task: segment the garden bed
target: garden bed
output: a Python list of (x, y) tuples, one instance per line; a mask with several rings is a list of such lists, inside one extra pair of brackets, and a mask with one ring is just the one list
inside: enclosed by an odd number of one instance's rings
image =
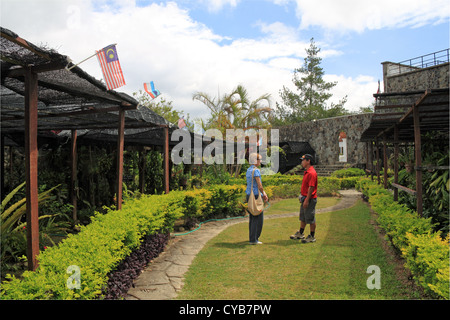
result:
[(440, 231), (434, 232), (431, 218), (420, 218), (416, 212), (410, 209), (406, 205), (395, 202), (390, 192), (368, 178), (362, 178), (358, 185), (359, 190), (362, 191), (372, 208), (378, 215), (377, 221), (380, 226), (386, 232), (386, 236), (392, 244), (402, 255), (406, 262), (405, 267), (409, 269), (417, 284), (424, 288), (426, 293), (435, 298), (446, 299), (450, 299), (449, 278), (449, 234), (444, 234)]
[[(242, 191), (242, 187), (224, 186), (216, 186), (208, 190), (196, 190), (194, 194), (179, 191), (164, 195), (142, 196), (138, 199), (128, 199), (120, 211), (109, 209), (106, 214), (96, 214), (89, 225), (83, 226), (78, 234), (69, 236), (57, 246), (48, 248), (38, 256), (39, 266), (35, 272), (26, 271), (22, 274), (21, 279), (8, 275), (1, 288), (1, 299), (90, 299), (117, 298), (126, 288), (127, 284), (117, 284), (114, 279), (121, 278), (124, 270), (131, 267), (134, 271), (142, 267), (143, 262), (136, 252), (140, 250), (153, 252), (147, 259), (163, 248), (161, 241), (155, 248), (149, 250), (143, 239), (160, 234), (167, 234), (173, 230), (174, 222), (185, 214), (195, 215), (206, 214), (207, 217), (216, 213), (220, 215), (239, 214), (240, 210), (238, 204)], [(125, 279), (129, 284), (132, 278)], [(149, 244), (151, 248), (154, 244)]]

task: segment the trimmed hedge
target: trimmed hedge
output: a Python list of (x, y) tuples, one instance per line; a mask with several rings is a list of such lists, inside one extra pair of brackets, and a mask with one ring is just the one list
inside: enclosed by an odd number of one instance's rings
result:
[(365, 171), (361, 169), (357, 168), (345, 168), (347, 169), (342, 169), (334, 171), (331, 175), (333, 177), (341, 178), (352, 177), (358, 177), (365, 176)]
[[(13, 276), (8, 276), (8, 280), (2, 283), (1, 292), (1, 299), (96, 299), (103, 298), (102, 293), (107, 285), (108, 279), (108, 274), (115, 270), (122, 261), (140, 246), (145, 236), (161, 233), (167, 233), (173, 230), (174, 222), (188, 212), (199, 213), (206, 209), (209, 215), (213, 214), (224, 215), (237, 212), (238, 203), (242, 193), (242, 187), (224, 186), (217, 186), (207, 190), (193, 191), (210, 197), (195, 197), (195, 195), (180, 191), (174, 191), (166, 195), (144, 195), (140, 198), (127, 200), (120, 211), (110, 209), (106, 214), (96, 214), (89, 225), (81, 227), (81, 231), (75, 235), (70, 235), (58, 245), (41, 252), (38, 258), (39, 266), (35, 272), (25, 271), (20, 279)], [(74, 275), (70, 270), (69, 266), (76, 266), (80, 279), (80, 289), (70, 289)], [(198, 202), (192, 200), (200, 198)]]
[[(296, 197), (300, 194), (300, 190), (303, 178), (303, 175), (286, 175), (277, 174), (273, 175), (267, 175), (262, 177), (262, 183), (269, 198), (289, 198)], [(360, 179), (360, 177), (346, 177), (342, 178), (332, 177), (322, 177), (318, 176), (318, 192), (319, 196), (334, 196), (338, 194), (338, 190), (355, 188), (356, 184)], [(229, 185), (240, 185), (246, 187), (246, 178), (234, 178), (229, 180)]]
[(450, 299), (449, 280), (449, 235), (443, 238), (440, 232), (433, 232), (433, 226), (430, 218), (425, 219), (418, 216), (417, 212), (410, 210), (407, 206), (394, 201), (393, 196), (390, 192), (368, 178), (362, 178), (358, 184), (358, 189), (367, 197), (372, 208), (379, 216), (377, 221), (386, 232), (386, 234), (396, 248), (401, 251), (402, 255), (406, 260), (405, 266), (410, 270), (416, 282), (425, 289), (426, 293), (435, 298)]

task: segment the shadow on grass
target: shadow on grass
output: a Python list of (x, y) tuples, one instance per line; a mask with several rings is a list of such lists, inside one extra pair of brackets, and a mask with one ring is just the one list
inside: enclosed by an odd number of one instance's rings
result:
[(242, 241), (240, 242), (233, 242), (235, 243), (227, 242), (222, 242), (216, 243), (212, 246), (215, 247), (221, 248), (236, 249), (240, 249), (250, 245), (248, 241)]

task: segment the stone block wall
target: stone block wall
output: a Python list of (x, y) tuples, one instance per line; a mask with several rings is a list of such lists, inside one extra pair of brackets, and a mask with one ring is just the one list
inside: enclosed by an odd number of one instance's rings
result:
[(383, 63), (384, 93), (395, 92), (407, 92), (419, 90), (446, 88), (449, 86), (449, 63), (445, 63), (427, 68), (411, 68), (407, 70), (403, 68), (399, 69), (402, 73), (392, 72), (398, 69), (399, 64), (388, 62)]
[(279, 130), (279, 135), (280, 142), (285, 141), (301, 141), (308, 142), (315, 151), (317, 155), (318, 164), (323, 165), (331, 165), (339, 163), (339, 136), (341, 132), (345, 132), (347, 137), (347, 163), (353, 165), (364, 165), (366, 162), (366, 143), (360, 142), (360, 138), (363, 132), (369, 127), (372, 116), (372, 112), (365, 114), (344, 116), (299, 123), (287, 126), (274, 128)]

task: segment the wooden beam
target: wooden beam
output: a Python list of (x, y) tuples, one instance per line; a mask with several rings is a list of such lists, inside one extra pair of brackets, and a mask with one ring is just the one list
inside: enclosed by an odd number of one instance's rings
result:
[(26, 207), (27, 223), (27, 257), (29, 270), (35, 270), (38, 265), (37, 256), (39, 253), (39, 233), (38, 210), (38, 156), (37, 133), (37, 120), (38, 98), (38, 78), (37, 74), (32, 72), (31, 69), (27, 69), (25, 76), (25, 151), (26, 173), (26, 195), (27, 203)]
[[(65, 63), (57, 61), (51, 61), (51, 62), (35, 66), (32, 67), (32, 72), (37, 73), (52, 71), (64, 69), (67, 66), (68, 62)], [(26, 72), (26, 67), (21, 67), (23, 68), (17, 68), (9, 70), (5, 72), (5, 76), (8, 77), (15, 78), (24, 76)]]
[(439, 166), (429, 165), (427, 166), (422, 166), (420, 167), (416, 166), (415, 169), (416, 170), (424, 171), (425, 170), (429, 171), (428, 170), (432, 171), (437, 170), (449, 170), (450, 168), (449, 166)]
[(428, 96), (429, 92), (430, 91), (425, 91), (425, 92), (410, 108), (404, 115), (404, 116), (399, 119), (397, 123), (400, 124), (412, 114), (414, 113), (414, 109), (415, 111), (416, 109), (418, 114), (418, 109), (419, 108), (415, 107), (422, 103), (424, 99)]
[(125, 114), (125, 110), (121, 109), (119, 112), (118, 138), (117, 145), (117, 177), (116, 196), (116, 200), (117, 210), (121, 210), (122, 206), (123, 172), (123, 164), (124, 142), (124, 136)]
[(395, 189), (399, 189), (408, 193), (412, 195), (416, 195), (417, 193), (416, 191), (406, 187), (400, 185), (396, 183), (392, 183), (392, 185)]
[[(78, 116), (95, 114), (112, 112), (116, 112), (122, 110), (120, 109), (127, 110), (134, 110), (135, 108), (134, 106), (130, 107), (125, 107), (113, 106), (115, 107), (98, 108), (92, 107), (92, 109), (83, 110), (67, 112), (53, 113), (44, 113), (42, 110), (39, 115), (39, 119), (43, 118), (60, 117), (74, 117)], [(14, 119), (9, 119), (9, 118), (6, 120), (16, 120), (19, 118), (15, 117)]]
[(46, 53), (42, 52), (38, 50), (32, 46), (25, 40), (19, 37), (14, 37), (7, 34), (8, 33), (1, 32), (0, 35), (2, 37), (25, 48), (30, 51), (50, 61), (51, 57)]

